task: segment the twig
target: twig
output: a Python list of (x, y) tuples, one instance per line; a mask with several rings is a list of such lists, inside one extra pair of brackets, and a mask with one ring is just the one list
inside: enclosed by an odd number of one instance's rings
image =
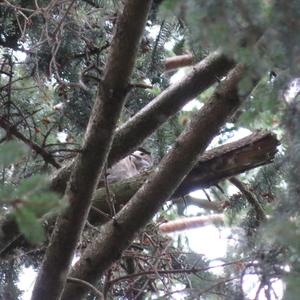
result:
[(193, 268), (183, 269), (163, 270), (151, 270), (138, 273), (135, 273), (123, 276), (120, 277), (112, 280), (110, 282), (111, 285), (121, 281), (128, 280), (138, 276), (143, 276), (157, 274), (163, 275), (166, 274), (181, 274), (190, 273), (188, 274), (203, 272), (210, 271), (208, 270), (212, 269), (229, 266), (235, 264), (242, 262), (243, 264), (246, 260), (239, 260), (237, 261), (236, 261), (225, 263), (219, 265), (206, 267), (204, 268)]
[(93, 225), (87, 220), (86, 222), (86, 226), (91, 228), (93, 230), (99, 233), (100, 235), (101, 233), (101, 232), (97, 227)]
[(52, 33), (54, 37), (55, 37), (62, 24), (64, 20), (68, 14), (71, 8), (75, 2), (75, 0), (73, 0), (68, 7), (65, 13), (59, 22), (57, 26), (53, 32), (54, 33)]
[(30, 147), (32, 149), (38, 154), (42, 156), (45, 161), (46, 162), (52, 165), (56, 168), (60, 168), (61, 166), (60, 164), (56, 162), (52, 155), (47, 151), (39, 146), (39, 145), (27, 138), (15, 128), (15, 126), (10, 124), (8, 121), (3, 118), (0, 118), (0, 127), (1, 127), (7, 131), (8, 133), (13, 135)]
[(266, 217), (263, 209), (259, 202), (256, 200), (254, 196), (250, 191), (240, 180), (235, 177), (231, 177), (229, 180), (232, 184), (238, 188), (245, 197), (249, 203), (253, 206), (256, 212), (256, 216), (258, 221), (262, 221), (266, 220)]
[(105, 173), (104, 178), (104, 182), (106, 193), (107, 198), (106, 196), (107, 203), (110, 209), (111, 215), (111, 216), (115, 216), (116, 212), (115, 206), (114, 204), (114, 200), (111, 193), (107, 179), (107, 165), (106, 163), (104, 170)]
[(92, 210), (94, 211), (102, 217), (106, 218), (107, 220), (111, 220), (111, 216), (110, 215), (106, 213), (94, 206), (91, 206), (91, 210)]
[(77, 278), (72, 277), (68, 277), (67, 280), (69, 282), (80, 284), (85, 286), (92, 290), (99, 298), (99, 299), (103, 299), (104, 300), (104, 296), (103, 295), (98, 289), (88, 282)]
[(223, 223), (224, 221), (224, 216), (221, 214), (212, 214), (214, 215), (200, 216), (183, 218), (172, 221), (167, 222), (160, 225), (159, 226), (159, 230), (164, 233), (168, 233), (177, 231), (186, 230), (194, 228), (201, 227), (212, 224), (213, 223)]
[(6, 251), (15, 241), (19, 239), (22, 235), (20, 232), (19, 234), (9, 241), (8, 242), (4, 247), (0, 249), (0, 255)]

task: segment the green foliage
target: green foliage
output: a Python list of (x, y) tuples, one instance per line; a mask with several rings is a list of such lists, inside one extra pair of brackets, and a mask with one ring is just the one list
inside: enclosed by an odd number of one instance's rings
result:
[[(241, 178), (248, 183), (252, 193), (267, 215), (266, 225), (259, 224), (254, 208), (241, 193), (229, 197), (230, 183), (220, 183), (220, 189), (212, 188), (207, 192), (213, 201), (228, 201), (229, 205), (226, 209), (227, 223), (236, 228), (231, 232), (235, 243), (229, 249), (228, 259), (245, 259), (257, 263), (257, 268), (250, 268), (251, 272), (261, 276), (264, 287), (271, 286), (273, 278), (283, 278), (287, 284), (285, 299), (298, 299), (300, 246), (299, 241), (299, 144), (300, 121), (297, 102), (289, 104), (287, 114), (285, 102), (277, 96), (288, 80), (296, 74), (299, 60), (299, 38), (300, 18), (299, 1), (271, 0), (236, 1), (202, 0), (154, 0), (139, 51), (131, 83), (150, 83), (153, 89), (133, 88), (130, 92), (119, 126), (125, 122), (169, 86), (170, 73), (164, 73), (164, 59), (173, 54), (193, 53), (196, 62), (212, 51), (221, 48), (238, 62), (247, 65), (252, 76), (246, 77), (239, 86), (240, 98), (247, 98), (243, 107), (223, 130), (218, 138), (220, 144), (235, 135), (239, 128), (276, 130), (283, 138), (282, 155), (288, 153), (289, 157), (281, 157), (271, 166), (247, 173)], [(68, 1), (49, 9), (46, 18), (39, 9), (32, 16), (30, 10), (23, 10), (21, 14), (17, 9), (3, 3), (0, 7), (0, 90), (1, 120), (6, 120), (21, 136), (39, 146), (61, 164), (76, 154), (89, 118), (98, 85), (103, 75), (118, 10), (122, 1), (104, 0), (74, 1), (74, 6), (65, 14)], [(33, 150), (21, 143), (14, 142), (2, 143), (13, 136), (9, 129), (0, 132), (1, 200), (1, 216), (11, 212), (24, 236), (33, 244), (38, 244), (45, 240), (42, 222), (45, 215), (55, 214), (66, 206), (57, 195), (48, 190), (46, 178), (52, 170), (50, 164)], [(206, 299), (242, 299), (240, 280), (243, 272), (247, 273), (248, 269), (243, 264), (240, 270), (234, 266), (228, 266), (220, 276), (207, 271), (200, 274), (177, 275), (160, 280), (167, 285), (183, 284), (187, 291), (184, 295), (187, 299), (201, 298)], [(151, 258), (154, 266), (167, 270), (170, 265), (178, 269), (209, 266), (209, 262), (199, 255), (179, 253), (188, 248), (188, 241), (178, 242), (177, 249), (165, 247), (166, 241), (153, 229), (143, 233), (149, 238), (146, 246), (143, 237), (136, 248), (129, 249), (126, 255), (135, 249), (140, 272), (148, 266)], [(142, 144), (151, 152), (158, 162), (167, 152), (193, 116), (193, 112), (182, 112), (174, 116)], [(165, 287), (159, 280), (143, 278), (137, 280), (136, 288), (144, 293), (138, 297), (151, 298), (154, 290), (159, 294)], [(13, 284), (17, 281), (18, 266), (4, 264), (0, 266), (0, 295), (8, 284), (9, 273)], [(130, 298), (125, 292), (131, 284), (114, 284), (113, 297), (117, 299)], [(171, 204), (165, 206), (160, 218), (177, 219), (176, 206)], [(36, 1), (16, 0), (9, 3), (30, 9), (35, 9)], [(196, 98), (202, 103), (214, 92), (214, 86)], [(115, 273), (127, 274), (121, 263), (127, 260), (123, 258)], [(236, 281), (222, 283), (222, 277), (228, 278), (232, 275), (236, 276)], [(39, 0), (38, 5), (44, 9), (49, 5), (49, 1)], [(57, 135), (63, 132), (66, 136), (66, 141), (60, 141)], [(11, 284), (14, 298), (18, 297), (17, 289)], [(172, 50), (165, 47), (168, 42), (174, 45)], [(291, 272), (284, 272), (284, 266), (290, 266)], [(268, 75), (274, 72), (278, 74), (275, 79)], [(65, 18), (60, 27), (58, 21)], [(60, 103), (61, 109), (53, 108)], [(159, 254), (164, 258), (159, 263)], [(211, 282), (217, 285), (211, 289)], [(21, 52), (25, 59), (19, 57)], [(281, 125), (284, 120), (286, 128)]]
[(20, 230), (20, 231), (28, 240), (29, 241), (34, 244), (38, 244), (44, 241), (45, 238), (43, 229), (42, 225), (31, 210), (26, 208), (27, 207), (23, 207), (21, 208), (17, 208), (15, 211), (15, 218)]
[(286, 288), (286, 292), (284, 296), (285, 298), (283, 299), (288, 300), (298, 300), (299, 295), (300, 291), (299, 282), (300, 278), (299, 274), (290, 274), (292, 275), (288, 275), (285, 277), (285, 281), (287, 285)]
[[(44, 239), (44, 233), (40, 218), (46, 213), (56, 210), (61, 209), (63, 206), (59, 198), (55, 193), (47, 191), (47, 184), (45, 176), (35, 175), (21, 181), (17, 186), (11, 183), (10, 184), (6, 183), (0, 185), (0, 193), (1, 205), (12, 208), (12, 214), (16, 220), (20, 230), (29, 241), (34, 244), (41, 243)], [(0, 150), (0, 164), (3, 169), (6, 167), (13, 166), (27, 151), (26, 147), (18, 142), (11, 141), (1, 145)]]
[(60, 200), (59, 196), (52, 192), (47, 191), (47, 184), (45, 180), (45, 176), (36, 175), (29, 178), (25, 179), (17, 186), (9, 185), (11, 186), (4, 186), (0, 193), (0, 197), (6, 204), (6, 206), (12, 206), (13, 208), (12, 213), (16, 220), (20, 230), (30, 242), (36, 244), (42, 242), (44, 239), (43, 227), (40, 219), (47, 213), (52, 213), (55, 211), (61, 210), (64, 206)]
[(19, 142), (15, 141), (11, 141), (4, 144), (0, 145), (0, 166), (1, 168), (5, 168), (15, 162), (23, 156), (27, 150), (25, 146)]
[(168, 12), (174, 10), (176, 7), (180, 2), (180, 0), (164, 0), (161, 6), (162, 10), (166, 10)]
[[(278, 90), (274, 86), (274, 82), (269, 80), (269, 75), (266, 75), (260, 80), (252, 91), (251, 94), (245, 104), (243, 113), (239, 119), (239, 124), (250, 129), (273, 129), (278, 128), (281, 121), (281, 113), (283, 110), (283, 102), (278, 99)], [(252, 83), (248, 80), (243, 82), (241, 88), (243, 90), (249, 90), (248, 86)]]

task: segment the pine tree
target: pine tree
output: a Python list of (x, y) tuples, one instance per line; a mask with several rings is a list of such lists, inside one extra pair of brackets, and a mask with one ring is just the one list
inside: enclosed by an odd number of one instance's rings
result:
[[(30, 265), (38, 274), (31, 299), (150, 299), (155, 298), (170, 299), (178, 294), (186, 299), (248, 299), (247, 281), (251, 277), (256, 286), (250, 291), (256, 299), (276, 299), (276, 293), (283, 292), (283, 299), (296, 299), (299, 291), (299, 262), (300, 251), (298, 243), (299, 219), (298, 146), (299, 50), (298, 39), (300, 10), (298, 1), (270, 0), (239, 1), (165, 0), (93, 0), (4, 1), (0, 5), (0, 153), (1, 175), (0, 293), (3, 299), (17, 299), (22, 293), (17, 286), (21, 270)], [(169, 236), (164, 233), (215, 223), (221, 229), (229, 226), (233, 242), (217, 268), (223, 271), (216, 274), (209, 258), (192, 251), (184, 235)], [(186, 207), (197, 206), (201, 212), (196, 216), (187, 215)], [(191, 99), (198, 105), (188, 111), (182, 109)], [(122, 165), (119, 178), (114, 181), (110, 175)], [(194, 198), (190, 193), (202, 189), (203, 199)], [(274, 282), (285, 283), (287, 288), (280, 292)], [(176, 82), (171, 83), (180, 72), (186, 74)], [(200, 237), (198, 243), (210, 243)], [(242, 132), (250, 133), (241, 139)], [(79, 260), (72, 265), (75, 255)]]

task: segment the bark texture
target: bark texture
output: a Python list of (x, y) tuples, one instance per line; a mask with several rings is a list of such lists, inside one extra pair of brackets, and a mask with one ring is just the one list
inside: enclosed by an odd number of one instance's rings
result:
[[(134, 151), (141, 143), (173, 115), (177, 112), (189, 101), (218, 81), (218, 78), (225, 76), (228, 71), (234, 66), (234, 61), (226, 56), (220, 51), (216, 51), (194, 66), (192, 70), (184, 79), (168, 88), (155, 98), (142, 110), (134, 116), (117, 130), (108, 160), (108, 166), (110, 166)], [(70, 162), (53, 176), (51, 184), (51, 189), (60, 193), (64, 192), (68, 180), (74, 163)]]
[(129, 0), (124, 3), (123, 12), (119, 15), (115, 29), (110, 51), (103, 78), (98, 87), (98, 93), (86, 132), (81, 152), (76, 159), (74, 167), (65, 194), (65, 198), (69, 206), (62, 215), (58, 218), (33, 290), (32, 300), (60, 299), (61, 294), (65, 285), (71, 262), (88, 214), (93, 194), (97, 184), (99, 175), (102, 171), (113, 139), (115, 128), (127, 94), (130, 77), (133, 69), (140, 39), (142, 35), (150, 6), (151, 0)]
[(165, 63), (165, 67), (166, 71), (168, 71), (182, 67), (188, 66), (193, 64), (194, 62), (194, 58), (192, 54), (182, 54), (184, 55), (180, 55), (172, 57), (166, 58)]
[[(177, 140), (171, 151), (166, 155), (154, 172), (149, 177), (146, 182), (114, 218), (102, 227), (102, 234), (88, 247), (74, 267), (71, 276), (95, 284), (100, 275), (118, 259), (131, 242), (138, 231), (147, 224), (165, 201), (171, 196), (187, 174), (190, 172), (197, 160), (199, 153), (203, 152), (209, 143), (229, 117), (239, 106), (240, 102), (237, 90), (237, 85), (241, 78), (244, 71), (243, 67), (239, 65), (233, 69), (219, 87), (212, 97), (196, 115), (186, 130)], [(69, 283), (66, 287), (62, 299), (81, 299), (87, 291), (85, 287)]]
[[(182, 197), (198, 189), (205, 188), (215, 185), (219, 182), (232, 176), (237, 175), (246, 171), (272, 162), (277, 152), (277, 148), (279, 142), (274, 134), (258, 131), (240, 140), (220, 146), (206, 152), (198, 158), (198, 161), (190, 173), (184, 179), (172, 195), (172, 198)], [(111, 185), (110, 189), (114, 195), (117, 210), (121, 209), (144, 183), (149, 175), (153, 171), (149, 169), (148, 173)], [(103, 212), (109, 212), (106, 199), (106, 190), (103, 188), (97, 190), (92, 204)], [(96, 217), (98, 222), (102, 222), (107, 221), (98, 215)]]
[(159, 230), (164, 233), (168, 233), (185, 230), (201, 227), (202, 227), (209, 224), (223, 224), (224, 222), (224, 215), (222, 214), (215, 214), (213, 215), (203, 216), (199, 216), (182, 218), (164, 223), (159, 226)]
[[(220, 146), (206, 152), (200, 156), (196, 165), (183, 181), (172, 196), (172, 198), (180, 197), (176, 201), (182, 201), (181, 197), (195, 190), (202, 188), (207, 188), (229, 177), (237, 175), (246, 171), (272, 162), (277, 151), (277, 146), (280, 144), (275, 135), (268, 132), (258, 131), (240, 140)], [(110, 189), (115, 198), (117, 211), (122, 208), (143, 184), (152, 170), (149, 170), (141, 175), (110, 185)], [(14, 220), (8, 216), (1, 224), (1, 228), (0, 257), (3, 257), (11, 252), (15, 248), (26, 243), (22, 238), (16, 239), (19, 235), (18, 227)], [(95, 193), (93, 200), (93, 205), (105, 213), (109, 213), (109, 209), (106, 198), (107, 193), (105, 188), (100, 188)], [(103, 223), (108, 220), (92, 210), (90, 213), (90, 218), (92, 222)], [(207, 209), (220, 209), (213, 203), (206, 200), (200, 204)], [(199, 205), (199, 199), (194, 199), (193, 205)], [(185, 197), (185, 202), (190, 203), (191, 201)]]

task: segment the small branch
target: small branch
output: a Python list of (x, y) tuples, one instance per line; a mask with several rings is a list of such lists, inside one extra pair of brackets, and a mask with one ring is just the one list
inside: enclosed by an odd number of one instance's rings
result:
[(224, 215), (220, 214), (216, 214), (214, 215), (200, 216), (183, 218), (175, 220), (176, 221), (169, 221), (160, 225), (159, 226), (159, 230), (164, 233), (168, 233), (190, 229), (201, 227), (208, 225), (217, 223), (219, 224), (223, 224), (224, 222)]
[(252, 205), (256, 212), (256, 217), (258, 221), (265, 221), (266, 219), (266, 217), (263, 209), (259, 202), (255, 199), (255, 196), (251, 192), (245, 185), (245, 184), (235, 177), (231, 177), (229, 180), (234, 186), (236, 186), (245, 197), (249, 203), (251, 205)]
[(138, 277), (156, 274), (162, 275), (177, 274), (193, 274), (202, 272), (206, 272), (212, 269), (225, 267), (227, 266), (234, 265), (240, 263), (245, 263), (245, 259), (241, 260), (224, 263), (219, 265), (202, 268), (195, 268), (183, 269), (163, 270), (153, 270), (136, 273), (127, 275), (114, 279), (109, 282), (111, 286), (112, 285), (115, 284), (121, 281), (130, 280), (136, 277)]
[(104, 299), (104, 296), (103, 295), (98, 289), (88, 282), (77, 278), (72, 277), (68, 277), (67, 280), (69, 282), (80, 284), (87, 287), (92, 290), (95, 294), (95, 295), (99, 297), (99, 299)]
[(101, 232), (97, 227), (93, 225), (88, 221), (86, 221), (86, 226), (97, 232), (99, 234), (101, 234)]
[[(172, 197), (177, 201), (179, 197), (185, 197), (187, 204), (194, 204), (207, 209), (215, 210), (220, 213), (226, 206), (226, 201), (221, 203), (221, 208), (213, 202), (201, 199), (194, 199), (187, 195), (193, 191), (204, 187), (207, 188), (217, 184), (221, 181), (231, 177), (255, 168), (272, 162), (277, 150), (278, 141), (272, 133), (258, 131), (249, 136), (237, 141), (223, 145), (208, 151), (198, 158), (198, 162), (194, 168), (174, 193)], [(109, 185), (115, 197), (115, 202), (116, 210), (119, 211), (121, 207), (125, 205), (147, 179), (151, 171), (146, 174), (142, 174), (136, 177), (131, 178)], [(105, 223), (111, 219), (109, 214), (110, 210), (105, 199), (106, 193), (105, 188), (101, 188), (96, 191), (93, 200), (93, 205), (90, 212), (90, 218), (92, 222)], [(5, 219), (1, 222), (2, 239), (0, 241), (0, 249), (13, 240), (15, 236), (19, 234), (18, 227), (13, 219), (8, 214)], [(56, 186), (52, 180), (51, 190), (61, 193), (61, 186)], [(4, 251), (2, 257), (10, 251)], [(65, 180), (59, 180), (60, 183)]]
[(0, 127), (1, 127), (6, 130), (8, 134), (12, 134), (13, 135), (20, 140), (30, 147), (30, 148), (43, 157), (44, 161), (52, 165), (57, 169), (61, 167), (60, 164), (58, 164), (50, 153), (26, 137), (16, 129), (16, 127), (12, 125), (7, 121), (3, 118), (0, 118)]
[(18, 235), (17, 235), (6, 244), (1, 246), (3, 247), (0, 250), (0, 256), (16, 241), (23, 236), (22, 235), (20, 232)]
[[(239, 65), (231, 71), (212, 96), (196, 114), (191, 122), (184, 132), (180, 135), (172, 149), (167, 153), (158, 166), (143, 185), (130, 200), (117, 214), (114, 219), (108, 222), (102, 226), (102, 234), (95, 239), (86, 249), (77, 262), (70, 273), (72, 277), (79, 277), (93, 283), (97, 282), (99, 278), (115, 261), (119, 259), (123, 251), (129, 246), (137, 232), (145, 226), (157, 212), (165, 202), (169, 199), (180, 184), (193, 167), (199, 154), (203, 152), (212, 139), (217, 134), (228, 118), (238, 108), (241, 103), (237, 91), (238, 84), (244, 74), (244, 68)], [(78, 300), (83, 298), (87, 291), (85, 288), (72, 285), (66, 287), (63, 294), (62, 299), (65, 300), (69, 299)]]
[(183, 54), (185, 55), (180, 55), (172, 57), (166, 58), (164, 64), (165, 62), (165, 70), (168, 71), (182, 67), (189, 66), (193, 65), (194, 61), (194, 58), (192, 54)]
[(185, 195), (187, 196), (184, 196), (184, 199), (181, 197), (173, 199), (172, 198), (172, 202), (176, 204), (180, 204), (183, 200), (186, 205), (186, 206), (191, 205), (193, 205), (206, 210), (211, 210), (217, 212), (222, 212), (223, 210), (223, 206), (225, 202), (226, 201), (215, 202), (217, 201), (209, 201), (206, 199), (201, 199), (193, 197), (189, 195)]
[(73, 5), (75, 1), (76, 0), (72, 0), (70, 4), (66, 10), (65, 14), (63, 16), (58, 23), (55, 29), (52, 34), (53, 37), (56, 38), (56, 36), (62, 25), (69, 12)]
[[(220, 51), (216, 51), (194, 66), (190, 73), (183, 79), (179, 82), (171, 86), (150, 102), (141, 112), (137, 114), (124, 124), (117, 130), (109, 156), (108, 167), (109, 167), (134, 151), (142, 142), (156, 130), (174, 114), (180, 110), (186, 103), (204, 91), (217, 81), (217, 78), (222, 77), (234, 66), (234, 61), (226, 56)], [(73, 165), (69, 165), (63, 168), (57, 173), (53, 179), (53, 184), (59, 187), (62, 193), (65, 190), (66, 184), (71, 172)]]
[(107, 168), (105, 164), (104, 173), (104, 182), (106, 194), (106, 200), (108, 205), (110, 209), (110, 214), (113, 218), (115, 216), (116, 212), (113, 193), (110, 190), (109, 184), (107, 178)]
[(96, 212), (101, 218), (102, 220), (103, 216), (108, 222), (109, 219), (110, 221), (112, 217), (108, 214), (102, 211), (96, 207), (95, 206), (91, 206), (91, 210)]

